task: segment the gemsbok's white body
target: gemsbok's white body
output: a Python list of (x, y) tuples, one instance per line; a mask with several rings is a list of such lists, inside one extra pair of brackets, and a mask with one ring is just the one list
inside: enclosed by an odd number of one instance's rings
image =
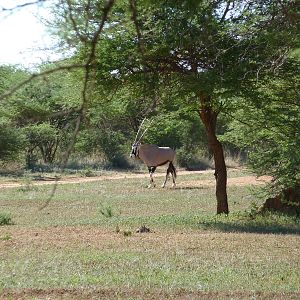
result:
[(165, 187), (168, 178), (170, 173), (172, 174), (173, 186), (174, 188), (176, 184), (175, 180), (176, 178), (176, 169), (173, 164), (174, 159), (176, 154), (174, 150), (169, 147), (160, 147), (156, 145), (146, 144), (142, 144), (140, 141), (142, 137), (145, 133), (147, 128), (137, 142), (137, 137), (139, 133), (140, 129), (139, 130), (134, 143), (132, 146), (130, 157), (139, 158), (145, 163), (148, 168), (150, 176), (150, 183), (149, 187), (155, 186), (153, 178), (153, 175), (157, 167), (169, 163), (164, 183), (163, 183), (162, 187)]

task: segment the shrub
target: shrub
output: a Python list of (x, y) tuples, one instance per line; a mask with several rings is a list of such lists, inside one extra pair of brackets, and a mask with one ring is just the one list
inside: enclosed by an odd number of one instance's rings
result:
[(212, 167), (212, 164), (209, 158), (203, 156), (203, 158), (199, 158), (195, 153), (187, 152), (189, 151), (183, 148), (181, 148), (176, 151), (176, 159), (179, 166), (187, 169), (188, 170), (204, 170), (208, 169)]
[(25, 144), (25, 140), (23, 135), (22, 134), (18, 129), (11, 126), (7, 124), (3, 124), (0, 119), (0, 160), (14, 160), (23, 149)]

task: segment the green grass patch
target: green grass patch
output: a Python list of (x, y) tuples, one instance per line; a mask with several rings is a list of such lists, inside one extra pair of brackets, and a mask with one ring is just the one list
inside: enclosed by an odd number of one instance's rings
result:
[(0, 240), (4, 241), (8, 241), (12, 239), (11, 235), (7, 234), (3, 236), (0, 236)]
[[(107, 249), (103, 250), (87, 249), (78, 249), (70, 251), (39, 253), (35, 255), (21, 255), (10, 258), (10, 263), (1, 266), (0, 288), (25, 288), (29, 287), (37, 289), (56, 288), (97, 287), (119, 289), (140, 289), (145, 291), (154, 289), (171, 290), (184, 289), (190, 291), (225, 291), (240, 290), (273, 291), (281, 292), (296, 291), (299, 280), (300, 272), (295, 264), (295, 259), (290, 260), (276, 255), (277, 263), (272, 263), (268, 258), (268, 254), (261, 251), (256, 251), (252, 254), (227, 246), (215, 250), (213, 243), (205, 243), (202, 250), (200, 242), (196, 244), (192, 242), (189, 247), (179, 247), (175, 249), (165, 249), (162, 244), (147, 249), (139, 248), (134, 250), (130, 249)], [(231, 242), (237, 242), (233, 238)], [(215, 246), (221, 246), (218, 242)], [(273, 252), (278, 255), (278, 251)]]

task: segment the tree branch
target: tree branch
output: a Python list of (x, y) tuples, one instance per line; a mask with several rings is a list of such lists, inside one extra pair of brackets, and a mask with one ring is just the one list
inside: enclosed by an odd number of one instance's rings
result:
[(61, 66), (48, 70), (38, 73), (32, 74), (30, 77), (11, 88), (7, 91), (4, 93), (0, 95), (0, 101), (6, 98), (7, 98), (13, 94), (22, 87), (24, 86), (33, 80), (59, 71), (67, 70), (69, 71), (73, 69), (83, 68), (87, 65), (83, 64), (73, 64), (71, 65)]
[(81, 123), (84, 119), (87, 108), (88, 98), (87, 94), (88, 92), (88, 83), (90, 78), (90, 74), (92, 66), (92, 63), (95, 58), (96, 46), (105, 23), (108, 17), (108, 15), (114, 3), (114, 0), (108, 0), (106, 4), (103, 9), (103, 14), (101, 22), (92, 39), (91, 44), (91, 48), (88, 59), (85, 64), (85, 71), (84, 84), (82, 92), (82, 103), (79, 115), (77, 119), (75, 128), (71, 142), (67, 149), (62, 162), (64, 168), (67, 162), (71, 152), (73, 149), (80, 127)]
[(134, 23), (136, 30), (137, 35), (139, 52), (143, 55), (144, 55), (145, 50), (145, 46), (143, 41), (140, 27), (139, 23), (137, 19), (138, 13), (137, 14), (136, 0), (129, 0), (129, 4), (130, 8), (132, 14), (131, 19)]
[(220, 22), (222, 23), (225, 19), (227, 14), (230, 9), (229, 10), (231, 2), (232, 1), (227, 1), (226, 7), (221, 18)]
[[(83, 65), (85, 69), (84, 83), (82, 91), (82, 102), (81, 106), (79, 110), (79, 114), (76, 120), (75, 128), (73, 134), (70, 145), (69, 144), (61, 162), (61, 170), (64, 170), (68, 161), (70, 155), (74, 147), (80, 128), (80, 126), (84, 118), (87, 109), (88, 97), (88, 85), (93, 64), (95, 57), (97, 43), (99, 39), (101, 33), (103, 29), (109, 13), (114, 3), (114, 0), (108, 0), (105, 5), (103, 9), (103, 13), (102, 18), (100, 24), (98, 28), (94, 34), (90, 46), (90, 52), (85, 64)], [(57, 178), (50, 196), (46, 201), (38, 210), (41, 210), (47, 207), (54, 195), (57, 188), (58, 182), (58, 178)]]
[(69, 15), (69, 17), (72, 23), (73, 28), (76, 33), (77, 36), (82, 43), (85, 43), (87, 41), (87, 37), (82, 36), (80, 32), (79, 31), (78, 27), (74, 18), (73, 13), (72, 6), (70, 0), (67, 0), (68, 9)]
[(21, 4), (11, 8), (6, 8), (2, 7), (0, 13), (3, 12), (11, 12), (15, 10), (23, 8), (31, 5), (35, 5), (43, 2), (50, 1), (48, 0), (38, 0), (31, 2), (27, 2), (23, 4)]

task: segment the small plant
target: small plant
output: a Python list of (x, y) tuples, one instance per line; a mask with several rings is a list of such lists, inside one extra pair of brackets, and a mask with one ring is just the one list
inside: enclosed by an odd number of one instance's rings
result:
[(0, 240), (5, 241), (11, 240), (12, 238), (9, 234), (5, 234), (7, 235), (0, 237)]
[(115, 214), (113, 208), (109, 205), (102, 205), (101, 209), (100, 207), (100, 212), (104, 217), (108, 218), (112, 218)]
[(128, 237), (132, 235), (132, 231), (128, 230), (124, 230), (126, 231), (123, 231), (123, 235), (126, 237)]
[(11, 225), (13, 224), (12, 221), (10, 214), (4, 213), (0, 213), (0, 226), (7, 225)]

